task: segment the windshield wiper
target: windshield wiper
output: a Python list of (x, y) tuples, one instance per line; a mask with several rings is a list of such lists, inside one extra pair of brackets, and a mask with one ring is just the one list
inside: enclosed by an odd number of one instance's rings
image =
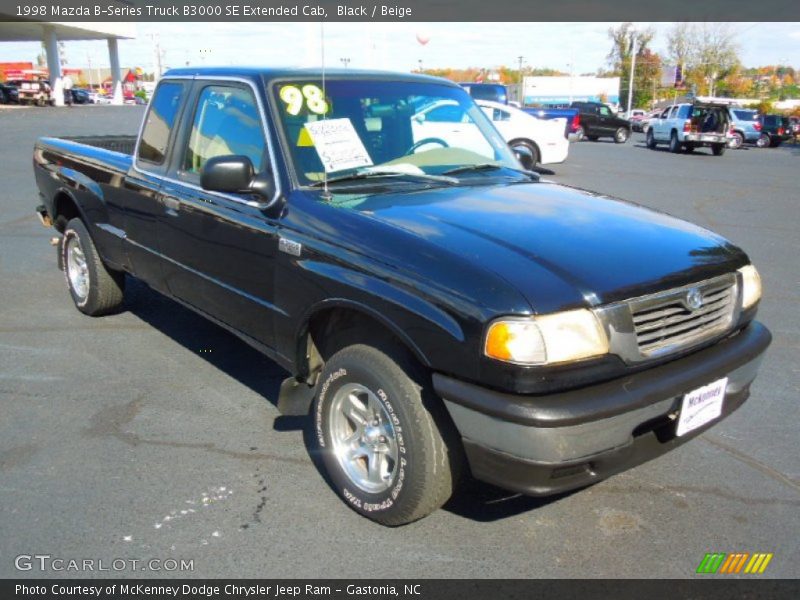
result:
[[(413, 179), (425, 181), (432, 181), (450, 184), (459, 184), (458, 179), (444, 175), (436, 175), (424, 173), (412, 173), (404, 171), (385, 170), (371, 168), (356, 171), (345, 175), (327, 178), (327, 184), (349, 181), (353, 181), (376, 178), (386, 178)], [(317, 181), (310, 184), (310, 187), (321, 187), (325, 185), (326, 181)]]
[(467, 165), (454, 168), (443, 172), (443, 175), (453, 175), (461, 173), (484, 171), (497, 170), (504, 169), (513, 171), (527, 176), (538, 181), (539, 179), (539, 174), (533, 171), (532, 171), (510, 167), (503, 165), (499, 165), (495, 163), (477, 163), (479, 164)]

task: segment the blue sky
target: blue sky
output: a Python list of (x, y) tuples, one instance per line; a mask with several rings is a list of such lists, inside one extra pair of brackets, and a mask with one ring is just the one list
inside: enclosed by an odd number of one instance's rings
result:
[[(380, 68), (403, 71), (415, 69), (421, 59), (424, 67), (517, 66), (517, 56), (524, 56), (526, 65), (569, 70), (569, 64), (574, 63), (576, 73), (591, 72), (606, 65), (606, 56), (610, 46), (606, 31), (613, 23), (400, 23), (328, 23), (324, 24), (326, 64), (330, 67), (341, 66), (340, 59), (347, 57), (352, 68)], [(152, 71), (155, 57), (151, 35), (156, 35), (164, 52), (164, 65), (171, 66), (206, 64), (319, 65), (321, 60), (320, 24), (284, 23), (138, 23), (136, 39), (122, 41), (119, 48), (124, 66), (139, 66)], [(744, 65), (751, 66), (780, 63), (800, 68), (800, 23), (731, 23)], [(90, 55), (94, 66), (107, 66), (108, 57), (104, 42), (67, 42), (66, 55), (69, 66), (87, 66)], [(0, 61), (33, 60), (39, 49), (36, 43), (0, 43)], [(652, 48), (664, 51), (669, 23), (639, 23), (639, 27), (653, 27), (658, 31)], [(416, 40), (418, 32), (431, 40), (424, 47)]]

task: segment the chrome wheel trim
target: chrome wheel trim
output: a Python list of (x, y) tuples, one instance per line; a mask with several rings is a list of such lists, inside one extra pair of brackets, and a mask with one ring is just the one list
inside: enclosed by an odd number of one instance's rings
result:
[(744, 140), (740, 133), (734, 133), (728, 146), (733, 149), (738, 149), (743, 146)]
[(66, 259), (66, 265), (68, 278), (71, 288), (77, 297), (82, 301), (87, 298), (89, 291), (89, 276), (87, 264), (83, 250), (77, 237), (73, 236), (67, 240)]
[(340, 466), (353, 485), (368, 493), (380, 493), (389, 489), (393, 482), (398, 462), (398, 446), (394, 427), (384, 406), (373, 392), (364, 386), (356, 383), (347, 383), (336, 392), (330, 404), (328, 419), (328, 428), (333, 452)]
[(617, 141), (621, 143), (625, 141), (627, 141), (628, 136), (627, 132), (624, 128), (620, 128), (617, 132), (616, 137)]

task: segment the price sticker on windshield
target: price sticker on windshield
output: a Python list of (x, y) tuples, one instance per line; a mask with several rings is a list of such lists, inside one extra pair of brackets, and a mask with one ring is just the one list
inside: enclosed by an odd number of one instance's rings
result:
[(315, 84), (306, 84), (301, 86), (291, 85), (284, 85), (279, 92), (280, 99), (286, 103), (285, 109), (287, 113), (293, 116), (298, 116), (305, 106), (312, 114), (323, 115), (329, 111), (329, 104), (324, 95), (322, 90)]
[(323, 120), (305, 123), (305, 127), (322, 162), (326, 173), (367, 166), (371, 166), (373, 163), (362, 141), (359, 137), (350, 119), (346, 118)]

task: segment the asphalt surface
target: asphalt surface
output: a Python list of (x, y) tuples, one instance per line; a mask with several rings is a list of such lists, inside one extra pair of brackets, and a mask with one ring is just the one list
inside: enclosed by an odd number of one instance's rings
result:
[(602, 142), (573, 144), (567, 163), (553, 167), (552, 179), (633, 200), (710, 227), (746, 249), (761, 271), (766, 291), (759, 316), (775, 336), (750, 399), (738, 412), (696, 440), (663, 457), (580, 492), (547, 500), (525, 498), (481, 485), (428, 518), (403, 528), (385, 529), (358, 516), (333, 494), (309, 458), (304, 419), (280, 417), (274, 405), (284, 372), (242, 342), (140, 284), (130, 284), (124, 313), (99, 319), (83, 316), (73, 307), (46, 231), (32, 215), (37, 196), (31, 169), (31, 149), (37, 135), (136, 133), (142, 112), (140, 107), (75, 107), (71, 109), (0, 109), (0, 420), (0, 577), (87, 574), (14, 570), (14, 558), (21, 554), (46, 554), (63, 559), (193, 559), (194, 571), (181, 573), (122, 571), (126, 576), (269, 577), (691, 577), (706, 552), (774, 552), (766, 577), (800, 577), (800, 438), (797, 433), (800, 326), (800, 215), (798, 185), (800, 147), (733, 150), (718, 158), (703, 150), (689, 156), (647, 150), (639, 133), (625, 146)]

